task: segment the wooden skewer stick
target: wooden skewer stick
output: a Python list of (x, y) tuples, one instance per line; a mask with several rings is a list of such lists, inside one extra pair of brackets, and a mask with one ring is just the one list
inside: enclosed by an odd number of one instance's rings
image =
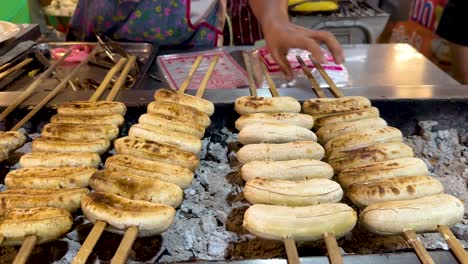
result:
[(186, 89), (189, 85), (192, 79), (194, 74), (199, 66), (203, 58), (203, 56), (202, 55), (198, 55), (196, 59), (189, 72), (186, 79), (184, 81), (180, 87), (178, 91), (180, 93), (184, 93)]
[(138, 235), (138, 227), (129, 227), (125, 233), (125, 234), (114, 256), (111, 261), (111, 264), (125, 264), (132, 246)]
[(4, 236), (2, 235), (0, 235), (0, 246), (2, 244), (4, 240)]
[(94, 93), (89, 100), (89, 102), (96, 102), (100, 97), (107, 87), (114, 75), (119, 72), (124, 65), (127, 60), (126, 58), (121, 58), (108, 72), (105, 77), (103, 81), (102, 81), (97, 89)]
[(261, 61), (260, 60), (260, 64), (262, 71), (262, 72), (268, 84), (270, 91), (272, 95), (272, 97), (278, 97), (280, 96), (277, 90), (277, 88), (274, 82), (271, 78), (265, 64)]
[(13, 262), (13, 264), (22, 264), (26, 263), (26, 262), (34, 247), (38, 239), (39, 238), (35, 235), (30, 235), (25, 238), (25, 239), (22, 245)]
[(311, 84), (314, 91), (319, 98), (325, 98), (327, 97), (324, 91), (320, 86), (316, 79), (315, 78), (311, 73), (309, 69), (305, 63), (300, 56), (296, 56), (296, 58), (300, 65), (304, 73), (309, 80)]
[(309, 53), (309, 58), (314, 65), (317, 69), (325, 81), (326, 81), (330, 88), (333, 94), (337, 97), (344, 97), (344, 95), (327, 73), (324, 69), (320, 63), (318, 63)]
[(206, 73), (197, 91), (195, 96), (201, 98), (203, 95), (208, 85), (209, 80), (216, 66), (217, 62), (219, 58), (219, 55), (215, 55), (212, 60)]
[(422, 263), (423, 264), (435, 264), (435, 263), (432, 258), (422, 244), (414, 230), (406, 230), (408, 231), (404, 231), (403, 235), (407, 241), (413, 248), (415, 250), (416, 254)]
[(459, 262), (463, 264), (468, 263), (468, 254), (460, 243), (448, 227), (444, 225), (438, 225), (437, 230), (442, 236), (446, 241), (450, 248), (453, 252), (459, 261)]
[[(113, 258), (112, 259), (111, 264), (124, 264), (132, 247), (134, 242), (137, 237), (138, 233), (138, 227), (129, 227), (126, 232)], [(208, 84), (208, 82), (216, 66), (217, 62), (219, 58), (219, 55), (215, 55), (212, 60), (196, 94), (197, 97), (201, 98)]]
[(328, 252), (328, 256), (331, 264), (343, 264), (344, 262), (343, 257), (340, 252), (339, 249), (335, 236), (333, 232), (326, 232), (323, 234), (323, 238)]
[(87, 57), (87, 58), (79, 63), (72, 71), (69, 75), (62, 79), (62, 80), (59, 85), (52, 90), (46, 97), (42, 99), (40, 103), (35, 106), (30, 112), (11, 129), (11, 131), (15, 131), (19, 129), (27, 122), (41, 109), (51, 100), (62, 90), (66, 87), (68, 82), (77, 75), (81, 67), (86, 64), (94, 55), (97, 51), (97, 49), (94, 49)]
[(72, 264), (85, 264), (88, 258), (107, 225), (107, 223), (103, 221), (97, 221), (94, 225), (91, 231), (82, 245), (77, 254), (74, 258), (72, 262)]
[(253, 69), (251, 61), (249, 55), (249, 53), (245, 52), (243, 52), (243, 57), (246, 68), (247, 74), (248, 74), (249, 86), (251, 96), (257, 97), (256, 86), (255, 81), (253, 73)]
[(4, 78), (11, 73), (27, 65), (34, 60), (31, 58), (26, 58), (18, 64), (0, 73), (0, 80)]
[(283, 241), (286, 251), (288, 260), (288, 264), (299, 264), (300, 262), (296, 246), (295, 241), (291, 238), (287, 237), (283, 239)]
[(121, 88), (125, 82), (128, 74), (134, 65), (134, 64), (136, 60), (136, 56), (130, 56), (130, 57), (127, 62), (120, 75), (106, 98), (106, 101), (113, 101), (117, 95)]
[(42, 82), (42, 81), (50, 75), (59, 64), (63, 62), (68, 55), (70, 55), (71, 51), (72, 50), (68, 50), (60, 59), (55, 62), (45, 71), (25, 90), (0, 114), (0, 121), (1, 121), (9, 115), (12, 111), (29, 97), (37, 88)]
[[(96, 221), (96, 222), (91, 231), (88, 235), (82, 246), (73, 260), (71, 264), (84, 264), (87, 260), (92, 251), (107, 225), (107, 223), (103, 221)], [(112, 88), (105, 101), (113, 101), (120, 90), (121, 86), (123, 85), (128, 74), (134, 64), (136, 60), (136, 56), (130, 56), (130, 57), (121, 73), (116, 82)], [(101, 96), (97, 96), (98, 99)]]
[(12, 63), (6, 63), (1, 66), (0, 67), (0, 72), (1, 72), (5, 69), (9, 67), (11, 64)]
[[(297, 249), (295, 241), (291, 238), (287, 237), (282, 240), (284, 241), (283, 242), (285, 247), (288, 260), (288, 264), (298, 264), (300, 263)], [(262, 69), (262, 73), (266, 79), (267, 80), (272, 97), (279, 97), (279, 93), (278, 92), (275, 84), (271, 78), (270, 77), (267, 69), (265, 65), (260, 60), (260, 64)]]

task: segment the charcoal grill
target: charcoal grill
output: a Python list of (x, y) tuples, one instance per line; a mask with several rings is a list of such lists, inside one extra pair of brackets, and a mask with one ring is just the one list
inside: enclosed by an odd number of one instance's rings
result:
[[(197, 184), (209, 194), (210, 184), (203, 181), (207, 176), (206, 171), (218, 171), (208, 166), (228, 164), (233, 168), (216, 176), (225, 178), (231, 189), (226, 189), (225, 203), (232, 206), (225, 218), (215, 216), (214, 226), (222, 230), (229, 230), (243, 238), (233, 239), (221, 256), (193, 257), (180, 256), (180, 260), (195, 262), (206, 260), (240, 263), (286, 263), (284, 250), (281, 242), (266, 242), (250, 237), (242, 228), (240, 219), (245, 209), (243, 198), (239, 192), (243, 182), (235, 172), (237, 164), (231, 152), (214, 151), (215, 148), (227, 148), (233, 152), (239, 147), (226, 128), (234, 132), (234, 121), (239, 117), (234, 111), (233, 98), (229, 100), (216, 102), (216, 111), (212, 118), (212, 125), (207, 131), (208, 150), (203, 151), (204, 155), (201, 169), (199, 169), (196, 178)], [(456, 129), (461, 133), (468, 131), (468, 99), (407, 100), (373, 100), (372, 104), (380, 109), (382, 117), (392, 126), (400, 127), (406, 137), (418, 133), (418, 121), (432, 120), (440, 123), (434, 130)], [(394, 238), (387, 240), (358, 228), (353, 233), (352, 237), (346, 237), (339, 240), (339, 245), (349, 254), (345, 256), (346, 263), (420, 263), (417, 257), (402, 239)], [(63, 239), (36, 247), (28, 263), (52, 263), (64, 258), (74, 245), (78, 247), (84, 240), (93, 225), (82, 225), (84, 219), (79, 211), (75, 215), (75, 224), (72, 232)], [(172, 244), (164, 234), (161, 236), (137, 239), (130, 256), (131, 260), (139, 262), (177, 260), (177, 256), (168, 247)], [(111, 259), (121, 240), (121, 236), (105, 232), (97, 245), (94, 253), (90, 256), (90, 261), (99, 259), (103, 264)], [(328, 258), (324, 255), (326, 250), (320, 242), (309, 244), (299, 244), (298, 248), (302, 263), (328, 263)], [(48, 107), (38, 113), (25, 127), (29, 134), (38, 133), (56, 111)], [(146, 103), (134, 103), (128, 108), (126, 123), (121, 130), (121, 135), (126, 135), (130, 126), (137, 122), (138, 117), (146, 111)], [(429, 251), (436, 263), (458, 263), (449, 250)], [(190, 219), (204, 223), (203, 215), (210, 212), (195, 212), (195, 209), (182, 206), (179, 213)], [(14, 258), (14, 248), (0, 247), (0, 262), (8, 264), (9, 251)], [(6, 128), (16, 123), (15, 116), (22, 117), (28, 109), (23, 108), (17, 110), (6, 123)], [(8, 169), (8, 164), (4, 164), (0, 178), (0, 183), (4, 183), (4, 177)], [(186, 192), (186, 196), (195, 196), (199, 195)], [(209, 202), (209, 197), (199, 203)], [(16, 162), (14, 157), (9, 164)], [(202, 239), (207, 239), (206, 233)], [(368, 246), (374, 244), (374, 249)]]

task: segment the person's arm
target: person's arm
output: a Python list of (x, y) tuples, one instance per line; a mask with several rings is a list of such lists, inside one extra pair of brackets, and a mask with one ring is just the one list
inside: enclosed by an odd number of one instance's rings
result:
[(255, 15), (261, 26), (266, 43), (274, 59), (288, 78), (292, 77), (293, 73), (286, 56), (290, 48), (299, 48), (307, 50), (312, 53), (312, 56), (319, 61), (323, 62), (324, 58), (320, 48), (320, 44), (324, 43), (331, 52), (337, 64), (342, 63), (344, 59), (341, 46), (336, 39), (330, 32), (313, 30), (295, 25), (289, 21), (287, 0), (249, 0), (250, 5)]

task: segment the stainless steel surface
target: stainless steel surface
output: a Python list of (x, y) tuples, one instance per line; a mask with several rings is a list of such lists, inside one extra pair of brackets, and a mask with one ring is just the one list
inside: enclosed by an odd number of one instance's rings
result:
[[(120, 43), (128, 52), (137, 56), (142, 67), (142, 73), (146, 72), (151, 65), (155, 55), (154, 47), (150, 44), (146, 43)], [(88, 64), (80, 70), (78, 78), (82, 82), (86, 79), (92, 79), (100, 82), (104, 77), (108, 70), (94, 65)], [(93, 46), (97, 43), (83, 42), (50, 42), (48, 43), (42, 43), (38, 45), (38, 48), (44, 50), (48, 50), (59, 47), (67, 48), (73, 45), (82, 44)], [(28, 76), (24, 76), (5, 88), (5, 92), (18, 91), (23, 90), (34, 79)], [(47, 91), (58, 85), (58, 81), (52, 77), (45, 80), (38, 89), (40, 91)], [(64, 64), (57, 68), (56, 71), (59, 75), (64, 76), (68, 75), (77, 64)], [(137, 86), (136, 82), (133, 82), (132, 88)], [(74, 80), (75, 84), (79, 83)], [(3, 95), (0, 92), (0, 97)]]
[(358, 45), (344, 46), (344, 52), (346, 61), (344, 64), (349, 72), (351, 79), (351, 87), (362, 86), (387, 86), (410, 85), (439, 85), (460, 84), (432, 63), (414, 48), (408, 44), (379, 44), (377, 45)]
[[(349, 85), (344, 89), (356, 89), (359, 87), (405, 86), (408, 88), (420, 85), (455, 85), (459, 83), (432, 63), (414, 48), (408, 44), (375, 44), (371, 45), (363, 44), (357, 45), (343, 45), (344, 52), (346, 60), (345, 65), (349, 74)], [(240, 65), (244, 65), (241, 51), (246, 50), (253, 50), (252, 46), (243, 46), (241, 47), (226, 47), (224, 48)], [(311, 85), (299, 69), (299, 75), (291, 86), (308, 89)], [(147, 78), (142, 84), (141, 89), (154, 89), (162, 87), (168, 87), (167, 83), (158, 83)], [(278, 87), (288, 86), (287, 82), (282, 78), (274, 78)], [(155, 64), (149, 71), (163, 80), (164, 78), (158, 71)]]
[[(468, 99), (468, 85), (414, 85), (412, 86), (391, 86), (369, 87), (358, 87), (351, 89), (343, 90), (345, 96), (356, 95), (364, 95), (373, 100), (384, 99)], [(144, 90), (137, 89), (133, 90), (123, 90), (117, 95), (116, 100), (126, 103), (128, 105), (145, 105), (153, 101), (154, 90)], [(250, 95), (249, 89), (220, 90), (206, 90), (203, 97), (215, 103), (232, 103), (237, 97)], [(73, 100), (86, 100), (92, 95), (93, 91), (82, 91), (74, 92), (70, 90), (66, 90), (56, 96), (49, 104), (50, 107), (65, 102)], [(311, 88), (278, 88), (278, 91), (281, 96), (291, 96), (301, 101), (317, 97)], [(16, 97), (21, 93), (19, 92), (2, 92), (0, 95), (0, 107), (6, 107)], [(23, 107), (35, 105), (43, 98), (47, 95), (47, 92), (38, 92), (32, 97), (27, 99), (22, 105)], [(269, 89), (257, 89), (258, 96), (271, 97)], [(328, 89), (324, 89), (326, 94), (331, 98), (332, 94)], [(188, 91), (188, 93), (194, 95), (196, 91)], [(106, 97), (106, 91), (102, 97)]]
[[(438, 68), (408, 44), (384, 44), (382, 45), (345, 45), (344, 50), (347, 60), (345, 64), (349, 72), (351, 86), (343, 88), (344, 95), (360, 95), (375, 99), (437, 99), (468, 98), (468, 86), (460, 86), (455, 80)], [(146, 75), (138, 89), (134, 90), (122, 91), (116, 99), (131, 105), (139, 105), (146, 104), (153, 100), (153, 94), (156, 89), (169, 86), (164, 82), (158, 82)], [(292, 96), (300, 100), (304, 100), (315, 97), (308, 80), (302, 75), (297, 77), (293, 87), (286, 87), (283, 79), (275, 79), (280, 94)], [(249, 89), (246, 87), (241, 89), (219, 90), (207, 90), (203, 97), (216, 103), (233, 102), (235, 98), (245, 95), (249, 95)], [(67, 89), (56, 97), (50, 104), (58, 104), (69, 100), (87, 99), (92, 92), (88, 91), (73, 92)], [(252, 47), (225, 47), (241, 66), (243, 65), (242, 50), (251, 50)], [(0, 106), (5, 106), (20, 93), (14, 92), (0, 92)], [(24, 106), (33, 105), (46, 95), (43, 90), (25, 102)], [(154, 62), (148, 73), (160, 79), (164, 79), (158, 72), (156, 64)], [(258, 89), (259, 96), (269, 96), (268, 89)], [(44, 86), (52, 87), (53, 83), (44, 83)], [(329, 90), (325, 89), (330, 96)]]
[[(344, 263), (349, 264), (419, 264), (421, 263), (414, 253), (391, 253), (379, 255), (377, 254), (363, 255), (344, 255)], [(224, 261), (210, 261), (210, 263), (216, 263), (220, 264), (225, 263), (252, 264), (287, 264), (287, 259), (252, 259), (250, 260)], [(458, 263), (451, 253), (447, 251), (435, 251), (429, 253), (432, 257), (435, 263), (452, 264)], [(319, 257), (300, 257), (300, 263), (305, 264), (330, 264), (329, 259), (325, 256)], [(198, 261), (194, 262), (183, 262), (186, 263), (201, 263)]]
[(0, 56), (4, 54), (17, 45), (21, 42), (29, 40), (37, 40), (41, 35), (40, 29), (38, 24), (18, 24), (16, 25), (20, 27), (20, 32), (13, 38), (1, 43), (0, 44)]

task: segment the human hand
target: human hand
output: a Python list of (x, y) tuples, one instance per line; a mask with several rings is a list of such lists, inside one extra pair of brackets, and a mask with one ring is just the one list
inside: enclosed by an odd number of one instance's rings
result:
[(325, 62), (320, 44), (324, 43), (328, 48), (332, 54), (336, 63), (341, 64), (344, 60), (343, 52), (341, 46), (335, 37), (329, 31), (321, 31), (308, 29), (289, 22), (282, 23), (271, 23), (263, 27), (263, 31), (266, 44), (273, 58), (278, 64), (281, 70), (289, 80), (293, 78), (293, 71), (286, 57), (287, 54), (290, 48), (299, 48), (311, 52), (313, 58), (321, 63)]

